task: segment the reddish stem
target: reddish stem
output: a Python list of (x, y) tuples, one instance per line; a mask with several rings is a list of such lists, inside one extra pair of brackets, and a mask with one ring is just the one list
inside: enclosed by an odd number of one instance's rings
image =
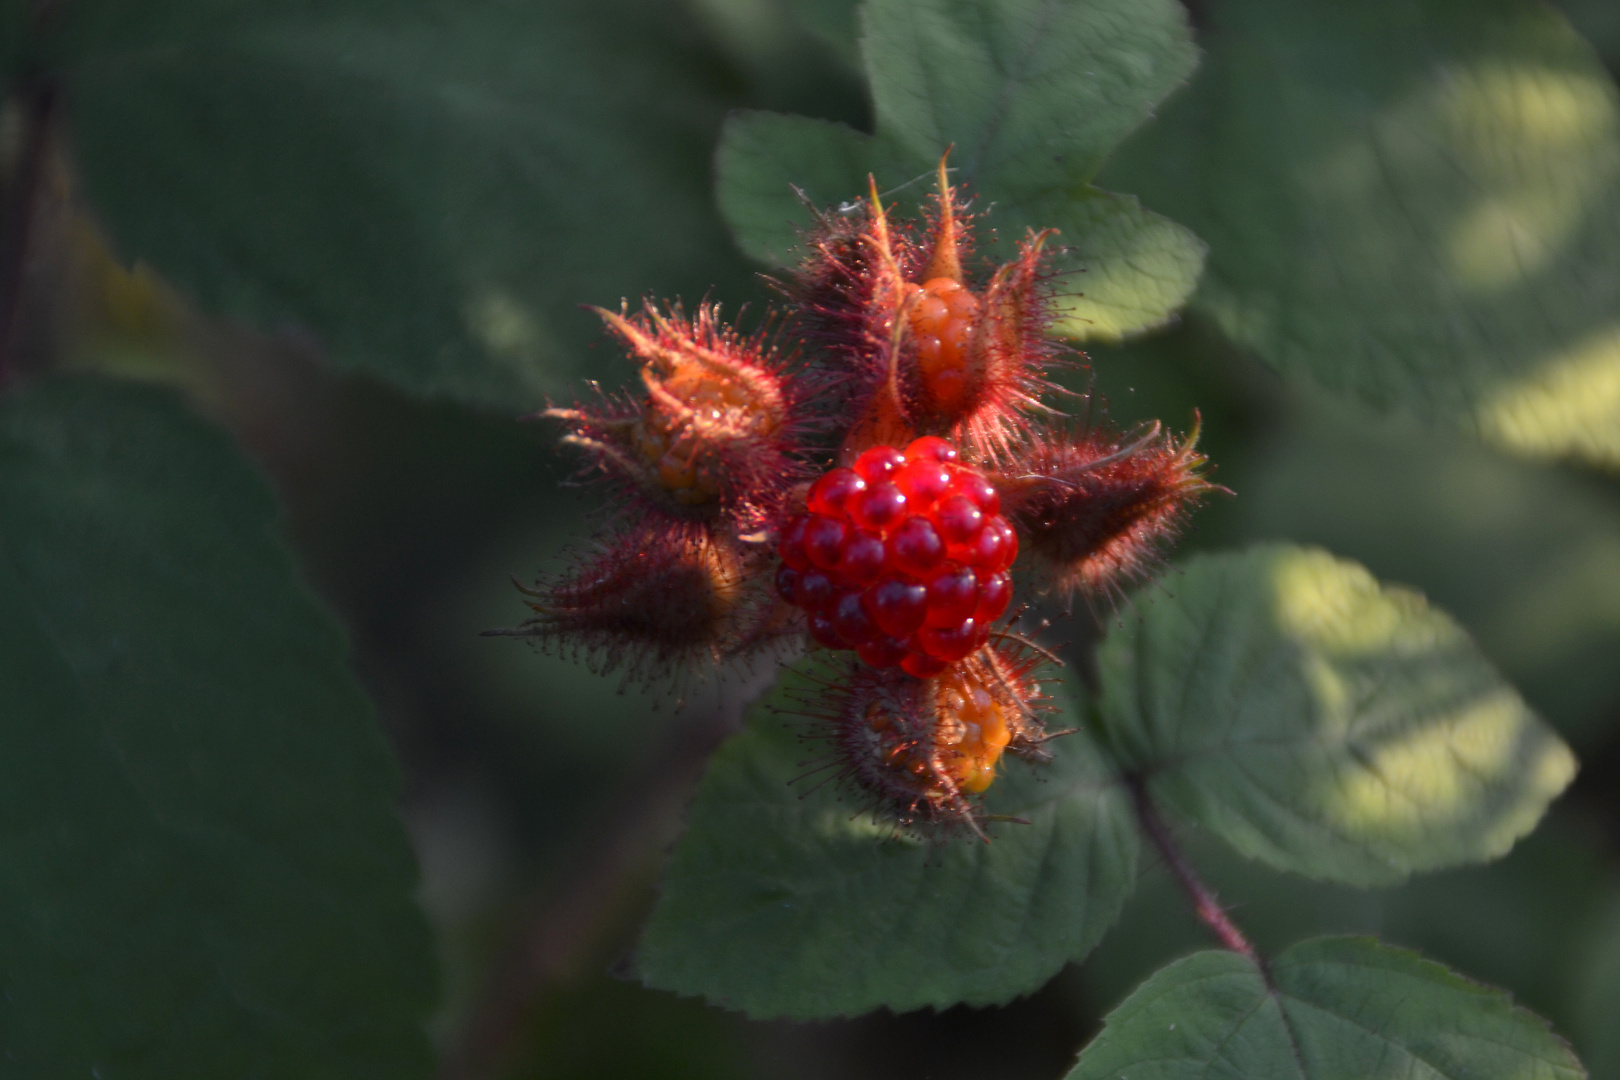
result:
[(1191, 900), (1196, 914), (1214, 933), (1224, 947), (1242, 955), (1258, 964), (1260, 960), (1254, 947), (1227, 915), (1213, 892), (1199, 877), (1151, 800), (1144, 782), (1140, 777), (1131, 777), (1128, 782), (1133, 798), (1136, 813), (1143, 830), (1162, 854), (1167, 865)]

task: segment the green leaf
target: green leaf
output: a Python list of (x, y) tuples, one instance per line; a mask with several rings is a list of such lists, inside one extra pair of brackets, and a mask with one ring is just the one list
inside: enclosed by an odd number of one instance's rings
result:
[(339, 368), (369, 372), (404, 389), (514, 410), (532, 405), (613, 361), (587, 351), (600, 337), (600, 322), (577, 307), (656, 292), (696, 299), (713, 285), (747, 285), (711, 203), (708, 160), (725, 102), (713, 85), (717, 57), (692, 40), (690, 11), (651, 0), (558, 0), (534, 5), (487, 0), (334, 0), (320, 5), (241, 0), (229, 4), (77, 0), (61, 10), (54, 54), (71, 92), (73, 149), (95, 208), (124, 256), (149, 261), (210, 309), (274, 327), (296, 318), (319, 335)]
[(26, 1076), (407, 1078), (428, 1076), (432, 1060), (421, 1024), (433, 1000), (432, 942), (413, 900), (414, 862), (393, 807), (400, 781), (365, 697), (347, 667), (343, 635), (303, 587), (272, 527), (277, 511), (270, 492), (223, 436), (192, 418), (166, 392), (65, 379), (38, 385), (0, 400), (0, 862), (0, 950), (6, 1071)]
[(863, 51), (876, 111), (876, 135), (800, 118), (750, 112), (728, 120), (718, 157), (720, 207), (745, 251), (761, 260), (786, 266), (797, 235), (812, 219), (791, 188), (799, 186), (820, 209), (865, 197), (870, 174), (912, 208), (928, 190), (940, 156), (951, 145), (954, 180), (968, 184), (998, 236), (987, 250), (1004, 259), (1028, 229), (1060, 228), (1065, 249), (1058, 259), (1059, 331), (1077, 339), (1109, 340), (1162, 323), (1181, 305), (1198, 279), (1204, 247), (1188, 230), (1089, 184), (1108, 152), (1188, 76), (1196, 61), (1181, 8), (1168, 0), (929, 0), (925, 3), (873, 0), (863, 10)]
[(1506, 994), (1463, 978), (1419, 956), (1366, 939), (1332, 938), (1306, 941), (1283, 952), (1264, 973), (1254, 962), (1230, 952), (1200, 952), (1159, 971), (1107, 1017), (1105, 1028), (1083, 1052), (1068, 1080), (1165, 1080), (1211, 1076), (1319, 1080), (1436, 1077), (1476, 1080), (1582, 1080), (1586, 1074), (1567, 1046), (1535, 1015), (1514, 1007)]
[[(660, 900), (641, 941), (637, 966), (649, 985), (705, 998), (756, 1017), (822, 1018), (888, 1007), (894, 1010), (1000, 1003), (1037, 988), (1068, 961), (1085, 955), (1115, 918), (1134, 883), (1137, 831), (1128, 799), (1085, 734), (1068, 735), (1049, 744), (1055, 760), (1039, 768), (1012, 762), (988, 792), (987, 812), (1025, 817), (1031, 824), (990, 823), (990, 844), (963, 835), (939, 843), (904, 834), (863, 812), (864, 796), (804, 777), (815, 750), (802, 739), (807, 721), (783, 722), (772, 707), (760, 707), (747, 730), (719, 750), (697, 794), (685, 834), (667, 867)], [(793, 709), (792, 698), (777, 697), (775, 709)]]
[(1459, 620), (1535, 709), (1580, 751), (1609, 737), (1620, 714), (1620, 629), (1620, 507), (1607, 487), (1585, 477), (1506, 457), (1449, 429), (1425, 428), (1404, 417), (1379, 418), (1345, 400), (1316, 393), (1303, 402), (1304, 410), (1274, 434), (1268, 451), (1247, 476), (1224, 478), (1242, 493), (1232, 509), (1245, 518), (1246, 535), (1283, 536), (1322, 546), (1362, 562), (1380, 577), (1411, 583)]
[(857, 0), (787, 0), (787, 5), (800, 21), (834, 50), (838, 56), (852, 67), (858, 68), (860, 63), (857, 42)]
[(1531, 829), (1575, 772), (1575, 760), (1564, 743), (1533, 714), (1454, 622), (1411, 591), (1381, 586), (1362, 568), (1314, 549), (1262, 545), (1247, 552), (1195, 558), (1168, 586), (1170, 595), (1143, 595), (1133, 616), (1100, 649), (1102, 725), (1122, 764), (1147, 776), (1152, 795), (1248, 854), (1285, 870), (1362, 885), (1398, 882), (1412, 872), (1492, 859)]
[(1620, 95), (1590, 48), (1549, 5), (1530, 0), (1380, 0), (1352, 5), (1265, 0), (1236, 0), (1211, 7), (1207, 63), (1192, 87), (1116, 159), (1103, 180), (1139, 192), (1147, 205), (1189, 223), (1212, 247), (1209, 271), (1198, 299), (1235, 338), (1274, 364), (1372, 401), (1463, 426), (1506, 448), (1537, 457), (1572, 456), (1614, 466), (1620, 460)]

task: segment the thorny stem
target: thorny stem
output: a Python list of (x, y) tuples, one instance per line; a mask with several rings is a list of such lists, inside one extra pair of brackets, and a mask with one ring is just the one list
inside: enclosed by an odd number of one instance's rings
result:
[(1161, 853), (1167, 865), (1191, 900), (1196, 914), (1214, 933), (1223, 946), (1258, 964), (1260, 960), (1254, 947), (1227, 915), (1210, 888), (1201, 880), (1152, 802), (1141, 776), (1130, 776), (1127, 781), (1141, 827)]
[(58, 95), (54, 82), (47, 78), (24, 80), (19, 87), (22, 109), (22, 146), (0, 235), (0, 383), (14, 373), (32, 235)]

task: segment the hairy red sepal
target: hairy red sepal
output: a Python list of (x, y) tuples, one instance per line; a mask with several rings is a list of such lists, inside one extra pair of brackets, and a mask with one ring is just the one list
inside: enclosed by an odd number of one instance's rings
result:
[(1071, 597), (1080, 593), (1088, 598), (1117, 593), (1123, 584), (1150, 574), (1183, 525), (1188, 511), (1207, 491), (1220, 490), (1201, 475), (1207, 459), (1195, 450), (1197, 427), (1178, 443), (1155, 423), (1127, 437), (1101, 430), (1034, 439), (1017, 454), (1005, 473), (991, 478), (1002, 495), (1003, 511), (1024, 538), (1023, 547), (1045, 590)]
[(763, 525), (804, 468), (798, 463), (805, 432), (796, 387), (763, 332), (745, 337), (721, 322), (716, 306), (705, 303), (690, 320), (676, 307), (666, 314), (650, 303), (635, 315), (596, 310), (640, 362), (644, 396), (604, 397), (597, 409), (551, 408), (542, 415), (562, 421), (570, 429), (563, 442), (586, 451), (598, 472), (619, 482), (641, 507), (661, 517), (705, 521), (725, 520), (742, 532)]

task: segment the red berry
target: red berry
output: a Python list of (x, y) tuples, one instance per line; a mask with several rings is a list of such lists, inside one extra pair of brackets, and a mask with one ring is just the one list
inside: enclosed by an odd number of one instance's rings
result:
[(886, 578), (863, 594), (863, 602), (868, 612), (880, 628), (891, 636), (903, 638), (917, 630), (922, 624), (926, 611), (927, 589), (923, 586), (909, 583), (897, 578)]
[(814, 613), (808, 619), (810, 633), (813, 639), (823, 646), (836, 649), (847, 648), (846, 644), (838, 633), (831, 618), (823, 613)]
[(905, 455), (894, 447), (881, 445), (870, 448), (859, 456), (853, 470), (869, 484), (873, 484), (887, 480), (906, 463)]
[(949, 544), (963, 544), (979, 532), (984, 520), (984, 513), (965, 495), (953, 495), (939, 503), (935, 516), (941, 536)]
[(862, 645), (879, 635), (879, 629), (871, 620), (861, 602), (861, 594), (855, 590), (841, 594), (831, 611), (831, 621), (845, 648)]
[(908, 640), (879, 636), (871, 641), (858, 646), (856, 651), (861, 660), (874, 667), (892, 667), (900, 663), (902, 659), (910, 654), (910, 646)]
[(977, 605), (973, 614), (981, 622), (987, 624), (1002, 615), (1010, 604), (1012, 593), (1011, 577), (1005, 571), (988, 575), (979, 586)]
[(848, 526), (839, 519), (812, 513), (803, 531), (802, 547), (806, 557), (811, 564), (823, 570), (831, 570), (839, 562), (848, 532)]
[(795, 589), (795, 605), (811, 612), (824, 612), (836, 601), (838, 591), (828, 576), (816, 570), (809, 570), (802, 574)]
[(930, 506), (950, 490), (954, 478), (952, 471), (939, 463), (923, 461), (910, 463), (895, 475), (894, 482), (907, 497), (909, 509), (916, 513), (925, 513)]
[(900, 661), (899, 666), (908, 673), (919, 678), (928, 678), (941, 673), (949, 667), (949, 663), (924, 653), (915, 651), (908, 651)]
[(954, 662), (964, 658), (976, 650), (982, 642), (979, 625), (975, 619), (969, 618), (954, 626), (945, 628), (924, 628), (918, 635), (918, 643), (928, 655), (947, 662)]
[(955, 463), (958, 459), (958, 451), (945, 440), (936, 436), (924, 436), (912, 441), (905, 449), (904, 454), (908, 461), (931, 461), (943, 464)]
[(864, 662), (875, 667), (899, 666), (916, 677), (931, 677), (978, 651), (988, 641), (990, 624), (1004, 613), (1012, 600), (1008, 568), (1017, 554), (1017, 539), (1010, 524), (995, 511), (1000, 501), (995, 489), (977, 470), (959, 463), (950, 444), (931, 436), (913, 441), (906, 454), (888, 446), (873, 447), (858, 458), (853, 468), (832, 469), (812, 484), (807, 501), (810, 511), (791, 520), (779, 544), (784, 563), (777, 575), (778, 595), (809, 613), (809, 632), (818, 643), (833, 648), (854, 648)]
[(974, 615), (981, 601), (981, 589), (977, 574), (971, 567), (957, 567), (938, 574), (928, 584), (928, 612), (925, 618), (925, 625), (931, 627), (948, 627)]
[(808, 507), (813, 513), (838, 517), (844, 517), (849, 500), (867, 489), (867, 482), (851, 469), (840, 468), (833, 470), (819, 478), (811, 487), (808, 497)]
[(793, 518), (783, 530), (779, 543), (779, 555), (786, 564), (796, 569), (803, 570), (809, 566), (809, 562), (803, 550), (804, 531), (809, 519), (805, 515), (800, 515)]
[(894, 483), (880, 482), (874, 484), (862, 495), (857, 498), (852, 509), (852, 517), (856, 524), (873, 532), (884, 533), (898, 521), (906, 510), (906, 496)]
[(999, 514), (1001, 502), (999, 492), (986, 478), (977, 473), (964, 470), (958, 474), (954, 487), (957, 492), (967, 497), (987, 516)]
[(919, 578), (924, 577), (939, 566), (945, 555), (945, 544), (932, 524), (924, 517), (914, 516), (908, 518), (891, 533), (886, 544), (890, 564), (900, 570)]
[(884, 541), (870, 533), (852, 530), (844, 546), (841, 559), (833, 569), (841, 584), (864, 587), (874, 581), (885, 569), (888, 557)]
[(784, 562), (779, 568), (775, 578), (775, 584), (779, 597), (791, 604), (797, 604), (797, 590), (801, 575), (800, 571)]

